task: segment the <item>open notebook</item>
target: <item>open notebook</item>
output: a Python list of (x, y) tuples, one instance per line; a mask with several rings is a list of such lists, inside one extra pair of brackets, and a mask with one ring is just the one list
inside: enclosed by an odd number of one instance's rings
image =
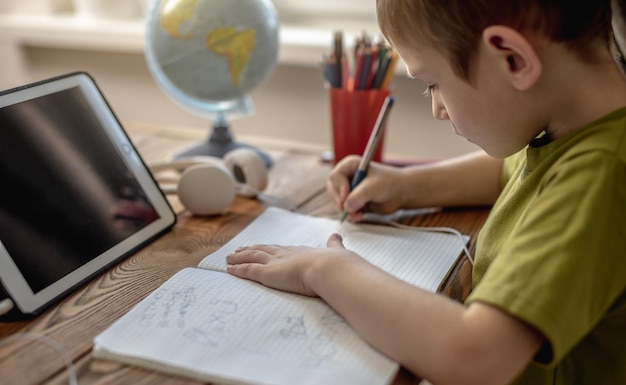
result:
[(186, 268), (176, 274), (95, 339), (94, 356), (206, 381), (239, 384), (386, 384), (392, 381), (399, 366), (370, 346), (332, 309), (321, 300), (270, 289), (256, 283), (234, 277), (225, 272), (225, 257), (239, 246), (263, 243), (268, 244), (324, 246), (331, 233), (340, 232), (344, 239), (344, 245), (396, 277), (432, 292), (436, 291), (460, 255), (468, 238), (450, 234), (410, 230), (378, 225), (345, 223), (330, 219), (298, 214), (276, 208), (268, 208), (265, 212), (220, 249), (203, 259), (197, 268)]

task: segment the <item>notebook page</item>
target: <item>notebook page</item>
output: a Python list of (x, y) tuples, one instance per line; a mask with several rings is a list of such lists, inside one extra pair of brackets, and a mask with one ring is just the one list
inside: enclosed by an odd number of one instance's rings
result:
[(316, 217), (295, 213), (275, 207), (268, 207), (262, 214), (222, 247), (206, 257), (199, 263), (198, 267), (218, 271), (226, 271), (226, 264), (225, 259), (227, 255), (235, 251), (237, 247), (259, 244), (298, 245), (317, 247), (325, 247), (329, 236), (334, 232), (338, 232), (341, 228), (339, 221), (321, 217)]
[(346, 323), (343, 319), (321, 300), (269, 289), (258, 284), (219, 272), (189, 268), (179, 272), (95, 339), (94, 356), (110, 359), (206, 381), (217, 381), (225, 383), (282, 384), (388, 384), (393, 378), (399, 366), (365, 343)]
[(329, 236), (335, 231), (341, 234), (346, 248), (355, 251), (367, 260), (400, 279), (432, 292), (436, 292), (441, 283), (446, 277), (461, 253), (469, 237), (464, 237), (462, 242), (458, 236), (451, 234), (402, 229), (387, 226), (346, 222), (342, 224), (337, 220), (295, 213), (274, 207), (270, 207), (228, 243), (202, 260), (198, 267), (215, 270), (225, 271), (226, 266), (225, 257), (238, 247), (259, 244), (299, 245), (325, 247)]

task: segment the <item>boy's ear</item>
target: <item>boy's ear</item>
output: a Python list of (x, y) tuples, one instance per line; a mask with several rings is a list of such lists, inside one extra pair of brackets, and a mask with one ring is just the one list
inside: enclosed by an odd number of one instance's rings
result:
[(503, 69), (508, 72), (513, 86), (519, 90), (527, 90), (535, 84), (541, 75), (542, 69), (542, 63), (536, 51), (527, 39), (516, 30), (506, 26), (498, 25), (488, 26), (484, 31), (482, 35), (484, 44), (491, 53), (502, 59)]

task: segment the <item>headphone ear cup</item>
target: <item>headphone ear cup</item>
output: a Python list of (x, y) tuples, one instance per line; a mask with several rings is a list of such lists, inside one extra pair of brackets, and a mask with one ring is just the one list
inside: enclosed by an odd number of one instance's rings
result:
[[(239, 148), (230, 151), (224, 155), (223, 160), (225, 166), (232, 174), (237, 182), (247, 185), (258, 191), (262, 191), (267, 187), (268, 179), (268, 173), (263, 160), (257, 152), (249, 148)], [(256, 195), (254, 191), (246, 192), (244, 188), (244, 193), (240, 192), (240, 195), (251, 196)]]
[(196, 215), (214, 215), (223, 213), (232, 203), (235, 197), (235, 181), (230, 171), (223, 165), (219, 163), (211, 164), (195, 165), (185, 170), (181, 176), (177, 186), (179, 200), (189, 211)]

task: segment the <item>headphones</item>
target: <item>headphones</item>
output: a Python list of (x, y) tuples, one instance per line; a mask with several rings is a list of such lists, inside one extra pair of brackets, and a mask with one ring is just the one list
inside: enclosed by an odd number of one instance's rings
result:
[(255, 150), (247, 148), (238, 148), (228, 152), (221, 158), (210, 156), (196, 156), (150, 166), (150, 170), (164, 193), (177, 193), (180, 201), (185, 208), (195, 215), (214, 215), (223, 213), (231, 204), (237, 195), (248, 197), (256, 197), (266, 188), (268, 181), (268, 173), (264, 161)]

